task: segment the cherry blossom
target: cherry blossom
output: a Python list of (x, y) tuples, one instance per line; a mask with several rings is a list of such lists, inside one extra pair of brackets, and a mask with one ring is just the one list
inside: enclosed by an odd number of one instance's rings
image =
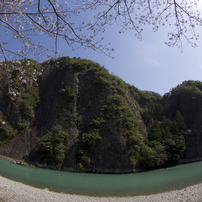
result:
[[(40, 60), (42, 53), (47, 55), (47, 57), (52, 57), (48, 49), (40, 43), (40, 37), (36, 42), (33, 37), (44, 33), (55, 41), (54, 53), (56, 58), (59, 54), (58, 40), (61, 39), (74, 50), (83, 47), (92, 49), (96, 51), (101, 52), (111, 57), (110, 52), (115, 50), (113, 47), (108, 47), (109, 42), (104, 42), (104, 37), (99, 34), (105, 32), (108, 26), (119, 25), (121, 34), (128, 30), (133, 30), (134, 34), (138, 39), (143, 40), (142, 32), (145, 25), (150, 25), (155, 33), (162, 26), (170, 25), (170, 30), (168, 34), (168, 41), (164, 42), (169, 46), (175, 46), (182, 47), (182, 38), (186, 39), (193, 47), (198, 45), (195, 42), (199, 36), (195, 31), (197, 26), (202, 26), (201, 12), (197, 5), (200, 0), (111, 0), (82, 0), (70, 1), (48, 0), (27, 0), (6, 0), (0, 1), (0, 23), (1, 35), (10, 34), (13, 40), (17, 40), (21, 43), (21, 47), (16, 51), (8, 49), (10, 41), (4, 41), (2, 36), (0, 40), (0, 59), (6, 61), (9, 59), (22, 59), (32, 55)], [(86, 12), (91, 13), (91, 18), (84, 17)]]

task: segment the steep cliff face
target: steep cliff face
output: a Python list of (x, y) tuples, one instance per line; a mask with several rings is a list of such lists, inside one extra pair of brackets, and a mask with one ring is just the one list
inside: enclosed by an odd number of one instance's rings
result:
[[(72, 169), (103, 172), (116, 172), (129, 171), (135, 169), (138, 162), (137, 155), (131, 155), (131, 145), (128, 140), (131, 137), (140, 136), (139, 142), (147, 140), (146, 129), (140, 115), (136, 102), (127, 89), (127, 85), (119, 78), (108, 73), (106, 69), (91, 61), (66, 58), (61, 58), (57, 60), (51, 60), (47, 63), (43, 63), (39, 69), (34, 71), (38, 71), (38, 77), (29, 78), (30, 84), (28, 85), (19, 84), (19, 87), (15, 86), (20, 93), (13, 97), (18, 101), (12, 100), (5, 102), (1, 99), (2, 112), (7, 118), (6, 124), (10, 124), (15, 132), (13, 136), (6, 139), (0, 148), (1, 154), (19, 159), (24, 159), (31, 162), (35, 162), (46, 163), (50, 165), (55, 164), (57, 160), (51, 161), (48, 160), (48, 155), (41, 159), (38, 154), (39, 139), (47, 144), (48, 140), (44, 140), (43, 136), (48, 137), (46, 134), (59, 124), (64, 131), (68, 132), (68, 136), (65, 140), (65, 158), (62, 167), (64, 169)], [(33, 100), (29, 100), (28, 109), (31, 105), (32, 111), (26, 111), (27, 115), (22, 113), (25, 93), (35, 85), (40, 95), (40, 101), (35, 104), (30, 104)], [(9, 79), (13, 74), (13, 69), (5, 70), (7, 77), (1, 80), (1, 87), (4, 94), (8, 93)], [(22, 73), (27, 67), (25, 63), (19, 70), (19, 74), (16, 78), (18, 81)], [(21, 122), (26, 124), (22, 131), (19, 126)]]
[(0, 152), (5, 155), (15, 158), (20, 159), (29, 154), (30, 150), (30, 143), (34, 138), (30, 135), (30, 131), (34, 122), (34, 112), (40, 101), (38, 84), (37, 81), (39, 75), (41, 75), (41, 66), (36, 62), (32, 60), (26, 60), (22, 61), (11, 61), (6, 65), (2, 64), (0, 70), (1, 79), (0, 90), (0, 145), (2, 145), (0, 148)]
[(123, 173), (157, 168), (176, 164), (181, 159), (188, 160), (202, 157), (201, 98), (201, 92), (202, 86), (200, 82), (186, 82), (174, 89), (163, 97), (153, 92), (141, 91), (123, 81), (118, 77), (109, 73), (105, 68), (92, 61), (73, 58), (64, 57), (56, 60), (52, 59), (41, 64), (32, 60), (12, 61), (6, 64), (2, 64), (0, 71), (0, 154), (17, 159), (24, 160), (39, 166), (57, 169), (77, 171)]

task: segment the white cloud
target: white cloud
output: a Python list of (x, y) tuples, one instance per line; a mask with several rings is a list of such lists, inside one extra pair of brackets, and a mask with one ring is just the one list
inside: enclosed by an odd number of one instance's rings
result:
[(149, 54), (145, 52), (143, 53), (139, 51), (137, 51), (140, 56), (141, 56), (143, 61), (149, 65), (150, 67), (154, 67), (159, 69), (160, 66), (162, 68), (164, 65), (159, 61), (157, 57), (154, 56), (157, 54), (149, 53)]

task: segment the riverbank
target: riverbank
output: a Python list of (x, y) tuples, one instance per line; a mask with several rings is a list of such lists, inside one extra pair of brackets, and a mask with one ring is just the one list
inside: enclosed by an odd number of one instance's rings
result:
[[(37, 162), (29, 162), (29, 163), (23, 160), (20, 160), (8, 157), (0, 154), (0, 159), (2, 159), (10, 162), (11, 163), (20, 165), (30, 167), (34, 167), (53, 170), (58, 170), (56, 166), (49, 166), (45, 164), (40, 164)], [(85, 173), (89, 173), (104, 174), (122, 174), (137, 173), (145, 171), (141, 169), (130, 170), (126, 170), (112, 169), (106, 169), (102, 170), (96, 169), (98, 170), (92, 169), (88, 170), (85, 170)], [(62, 168), (61, 172), (62, 171), (73, 172), (79, 172), (81, 171), (74, 168)]]
[(166, 201), (175, 202), (202, 202), (202, 184), (195, 185), (188, 187), (184, 189), (167, 192), (151, 195), (145, 196), (127, 197), (92, 197), (86, 196), (74, 195), (59, 193), (52, 192), (47, 189), (40, 189), (36, 188), (17, 182), (8, 179), (0, 176), (0, 202), (28, 202), (26, 201), (33, 202), (89, 202), (147, 202), (151, 201), (158, 202)]
[[(34, 167), (53, 170), (58, 170), (57, 167), (53, 166), (49, 166), (45, 164), (40, 164), (37, 162), (29, 162), (29, 163), (23, 160), (16, 159), (5, 156), (0, 154), (0, 159), (2, 159), (10, 162), (11, 163), (20, 165), (30, 167)], [(135, 173), (144, 172), (144, 170), (143, 169), (127, 170), (109, 169), (99, 170), (90, 169), (92, 170), (85, 170), (86, 173), (106, 174), (124, 174)], [(180, 160), (178, 164), (176, 166), (178, 165), (192, 163), (202, 161), (202, 157), (198, 158), (197, 158), (185, 160)], [(81, 171), (71, 168), (64, 168), (60, 171), (75, 172), (79, 172)]]

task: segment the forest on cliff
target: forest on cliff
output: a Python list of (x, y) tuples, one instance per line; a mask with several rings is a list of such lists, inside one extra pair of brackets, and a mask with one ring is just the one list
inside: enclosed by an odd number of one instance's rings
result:
[(154, 92), (140, 90), (124, 81), (116, 75), (110, 74), (108, 70), (93, 61), (77, 58), (62, 57), (57, 59), (51, 59), (40, 64), (32, 59), (1, 62), (0, 75), (0, 154), (11, 158), (23, 160), (33, 165), (48, 168), (63, 170), (85, 172), (116, 173), (122, 173), (135, 172), (172, 166), (182, 162), (190, 162), (202, 159), (202, 87), (202, 81), (185, 81), (162, 96)]

